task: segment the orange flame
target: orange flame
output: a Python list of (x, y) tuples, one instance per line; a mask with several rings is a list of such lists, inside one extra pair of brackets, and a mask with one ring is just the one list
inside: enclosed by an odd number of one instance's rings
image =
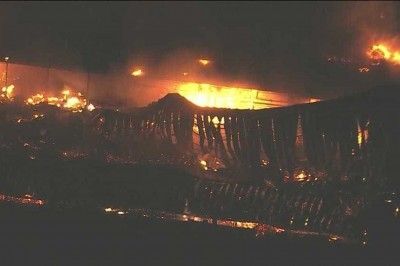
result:
[(13, 96), (14, 85), (9, 85), (11, 86), (3, 87), (1, 91), (2, 93), (1, 92), (1, 97), (2, 99), (0, 100), (5, 99), (11, 101), (13, 100), (14, 94)]
[(262, 109), (286, 105), (288, 104), (287, 99), (284, 95), (267, 91), (262, 91), (254, 89), (235, 87), (220, 86), (204, 83), (198, 83), (190, 82), (188, 83), (181, 83), (177, 85), (176, 90), (179, 94), (198, 106), (205, 107), (223, 108), (232, 109)]
[(140, 69), (136, 69), (138, 70), (134, 70), (131, 74), (133, 76), (137, 77), (138, 76), (142, 76), (143, 75), (143, 71)]
[[(26, 105), (36, 105), (42, 103), (46, 103), (49, 105), (55, 105), (62, 108), (70, 110), (73, 112), (81, 112), (85, 108), (87, 104), (87, 100), (83, 96), (81, 93), (74, 93), (69, 90), (62, 90), (62, 97), (58, 97), (52, 96), (45, 97), (45, 95), (41, 93), (32, 96), (25, 100)], [(94, 106), (86, 108), (90, 111), (94, 110)]]
[(180, 85), (177, 92), (190, 101), (199, 106), (204, 107), (228, 108), (233, 109), (250, 109), (250, 103), (244, 104), (240, 102), (240, 95), (239, 91), (235, 88), (228, 88), (219, 90), (215, 87), (209, 84), (187, 83)]
[(379, 44), (373, 45), (371, 49), (367, 51), (367, 54), (371, 59), (376, 60), (386, 60), (394, 64), (400, 64), (400, 51), (393, 51), (392, 48), (387, 45), (380, 43), (382, 44)]
[(92, 104), (89, 104), (87, 107), (87, 108), (89, 111), (93, 111), (95, 108), (96, 107)]
[(210, 60), (204, 59), (199, 59), (198, 62), (204, 66), (208, 65), (210, 62)]
[(44, 200), (38, 199), (34, 199), (31, 195), (27, 194), (23, 196), (25, 197), (15, 197), (7, 195), (1, 194), (0, 195), (0, 201), (5, 201), (23, 204), (43, 205), (45, 204)]
[(319, 100), (321, 99), (314, 98), (310, 98), (309, 101), (309, 103), (313, 103), (321, 101)]

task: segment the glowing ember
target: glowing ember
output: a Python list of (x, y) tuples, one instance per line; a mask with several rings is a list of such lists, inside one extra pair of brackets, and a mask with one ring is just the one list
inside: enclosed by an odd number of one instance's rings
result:
[(87, 107), (87, 108), (89, 111), (93, 111), (95, 108), (96, 107), (92, 104), (89, 104)]
[(294, 181), (297, 182), (311, 181), (310, 180), (310, 176), (306, 171), (302, 170), (300, 171), (295, 171), (294, 177)]
[(44, 117), (44, 115), (42, 114), (33, 114), (32, 118), (33, 116), (33, 119), (36, 119), (40, 117)]
[(134, 70), (131, 74), (133, 76), (137, 76), (135, 77), (139, 76), (142, 76), (143, 75), (143, 71), (140, 69), (136, 69), (138, 70)]
[[(73, 111), (74, 112), (80, 112), (86, 107), (87, 103), (86, 99), (83, 97), (82, 93), (74, 93), (69, 90), (62, 90), (62, 97), (57, 97), (51, 96), (45, 97), (45, 94), (39, 93), (28, 98), (25, 102), (28, 105), (36, 105), (41, 103), (45, 103)], [(92, 109), (93, 110), (95, 106), (92, 105), (88, 110)]]
[(41, 103), (45, 101), (44, 96), (43, 94), (37, 93), (39, 94), (34, 95), (26, 100), (27, 105), (28, 104), (35, 105)]
[(7, 87), (3, 87), (2, 89), (1, 98), (4, 99), (11, 101), (13, 100), (13, 95), (14, 85), (11, 85)]
[(31, 195), (27, 194), (22, 198), (9, 196), (7, 195), (0, 194), (0, 201), (5, 201), (17, 203), (26, 204), (40, 205), (44, 205), (44, 201), (40, 199), (33, 199), (33, 197)]
[(232, 227), (240, 228), (253, 229), (255, 228), (260, 225), (258, 223), (250, 222), (231, 221), (229, 221), (231, 220), (217, 220), (217, 225)]
[(208, 65), (210, 62), (210, 60), (202, 59), (198, 60), (198, 62), (204, 66)]
[(70, 95), (70, 91), (68, 90), (63, 90), (62, 93), (64, 96), (65, 97), (69, 95)]
[(365, 72), (369, 72), (371, 70), (369, 68), (365, 67), (361, 68), (360, 68), (357, 70), (361, 73)]
[(319, 102), (320, 100), (321, 99), (314, 98), (310, 98), (309, 103)]
[(200, 162), (200, 163), (202, 167), (206, 170), (208, 169), (207, 164), (207, 162), (203, 160)]

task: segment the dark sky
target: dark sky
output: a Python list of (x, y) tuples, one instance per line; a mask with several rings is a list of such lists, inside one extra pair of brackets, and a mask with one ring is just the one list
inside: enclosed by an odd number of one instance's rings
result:
[(260, 85), (278, 84), (289, 87), (291, 82), (302, 83), (301, 77), (315, 77), (327, 75), (322, 68), (327, 56), (331, 54), (348, 57), (360, 57), (362, 50), (360, 46), (367, 38), (374, 38), (381, 35), (396, 36), (398, 29), (399, 3), (391, 2), (221, 2), (169, 2), (165, 1), (155, 2), (95, 2), (21, 2), (0, 2), (0, 56), (9, 55), (14, 62), (87, 70), (93, 72), (105, 73), (115, 69), (123, 71), (134, 61), (144, 55), (155, 65), (170, 54), (183, 49), (188, 49), (200, 57), (209, 57), (214, 60), (216, 69), (223, 75), (246, 80), (254, 80)]

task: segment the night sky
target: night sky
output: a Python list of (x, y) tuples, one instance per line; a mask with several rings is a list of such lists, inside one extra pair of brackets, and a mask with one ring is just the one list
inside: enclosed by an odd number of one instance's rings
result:
[(289, 87), (295, 84), (301, 89), (310, 89), (305, 80), (324, 80), (330, 75), (325, 68), (327, 55), (351, 58), (361, 58), (368, 40), (385, 36), (396, 37), (399, 30), (399, 3), (392, 2), (194, 2), (15, 2), (0, 2), (0, 56), (11, 56), (13, 62), (17, 63), (73, 69), (80, 69), (92, 72), (105, 73), (112, 71), (127, 71), (135, 61), (145, 60), (155, 66), (169, 56), (182, 50), (189, 50), (197, 56), (212, 58), (215, 69), (222, 75), (240, 80), (251, 80), (262, 86)]

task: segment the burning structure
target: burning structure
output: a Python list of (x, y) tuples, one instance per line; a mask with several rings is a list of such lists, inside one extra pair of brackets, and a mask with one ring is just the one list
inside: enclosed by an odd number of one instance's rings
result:
[[(149, 212), (155, 217), (160, 214), (185, 220), (208, 221), (221, 225), (250, 228), (259, 236), (271, 233), (278, 234), (319, 235), (330, 241), (355, 239), (365, 244), (366, 226), (362, 221), (366, 209), (384, 195), (389, 203), (396, 202), (396, 160), (400, 149), (397, 135), (399, 122), (395, 114), (398, 105), (399, 91), (397, 87), (382, 87), (348, 97), (324, 101), (289, 98), (284, 94), (198, 83), (170, 83), (177, 93), (171, 93), (145, 107), (122, 111), (108, 108), (90, 108), (82, 93), (64, 89), (61, 96), (38, 94), (26, 98), (24, 104), (13, 100), (12, 89), (3, 89), (4, 101), (1, 106), (1, 185), (5, 199), (51, 206), (75, 205), (103, 209), (108, 213), (124, 214)], [(22, 199), (21, 195), (33, 195), (37, 198)], [(135, 71), (135, 77), (143, 73)]]

